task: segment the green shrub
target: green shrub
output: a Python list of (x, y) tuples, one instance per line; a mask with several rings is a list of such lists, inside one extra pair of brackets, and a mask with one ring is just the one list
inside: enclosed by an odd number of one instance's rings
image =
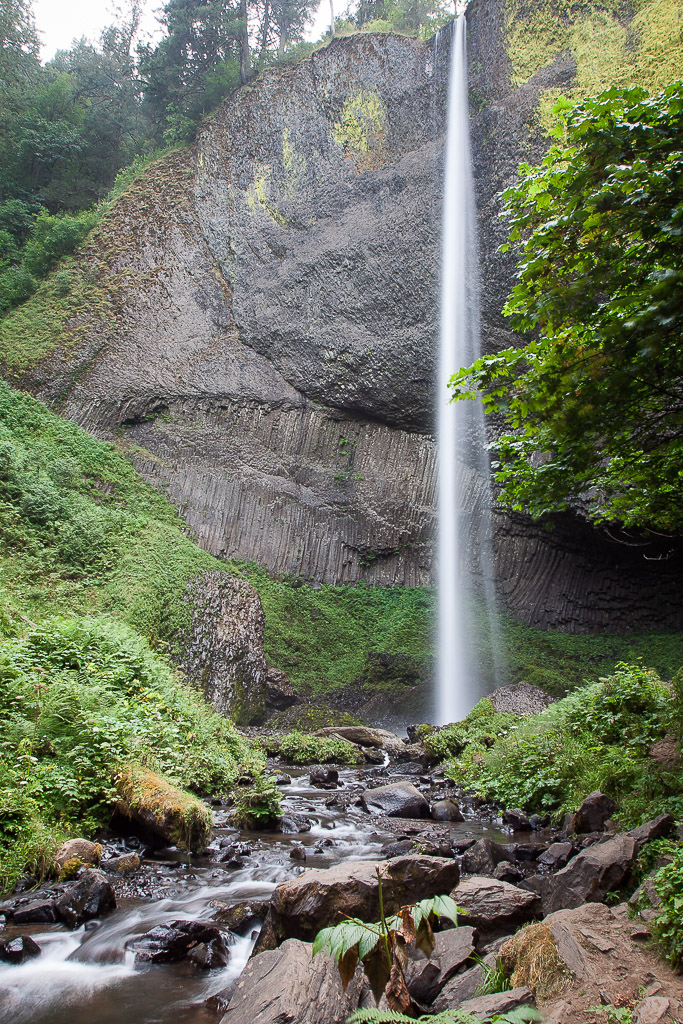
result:
[(356, 764), (362, 760), (362, 755), (353, 745), (342, 739), (331, 737), (320, 737), (294, 730), (278, 741), (279, 753), (282, 758), (291, 763), (298, 765), (334, 763)]
[(510, 730), (519, 724), (519, 717), (512, 714), (495, 712), (492, 702), (488, 698), (484, 698), (477, 704), (463, 721), (449, 725), (439, 729), (427, 729), (421, 727), (418, 733), (428, 753), (440, 761), (458, 755), (467, 747), (480, 749), (492, 746), (497, 739), (507, 735)]
[[(529, 811), (548, 811), (558, 815), (575, 808), (588, 793), (598, 788), (616, 800), (623, 824), (634, 824), (665, 810), (679, 817), (683, 811), (682, 773), (659, 767), (646, 755), (652, 741), (664, 735), (671, 726), (676, 701), (652, 670), (620, 663), (611, 677), (577, 690), (539, 715), (520, 721), (496, 738), (488, 749), (476, 733), (448, 764), (448, 775), (484, 798), (508, 807), (520, 807)], [(442, 732), (455, 734), (454, 745), (471, 734), (461, 728), (450, 727)], [(428, 735), (424, 742), (433, 744), (439, 732)]]
[(673, 856), (672, 862), (659, 870), (654, 880), (655, 888), (662, 901), (662, 906), (654, 923), (655, 935), (672, 966), (679, 967), (683, 962), (683, 847), (679, 847)]
[[(127, 626), (107, 619), (54, 619), (0, 643), (0, 788), (5, 796), (0, 824), (0, 871), (7, 886), (28, 860), (39, 861), (38, 854), (52, 835), (77, 829), (81, 834), (107, 822), (116, 800), (115, 779), (122, 765), (133, 762), (166, 777), (175, 786), (190, 788), (199, 793), (228, 794), (244, 770), (259, 778), (264, 758), (251, 749), (228, 720), (212, 711), (201, 696), (186, 683)], [(31, 845), (37, 835), (43, 846)]]
[(279, 790), (272, 780), (260, 776), (250, 785), (242, 790), (237, 801), (235, 814), (233, 820), (238, 827), (253, 830), (273, 828), (282, 813), (282, 798)]

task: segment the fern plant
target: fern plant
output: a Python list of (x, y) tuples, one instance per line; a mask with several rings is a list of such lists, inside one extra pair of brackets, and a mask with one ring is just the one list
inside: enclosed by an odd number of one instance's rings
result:
[(447, 1010), (435, 1015), (424, 1015), (416, 1018), (391, 1010), (379, 1010), (375, 1008), (363, 1009), (354, 1012), (347, 1020), (347, 1024), (535, 1024), (542, 1021), (542, 1014), (534, 1007), (526, 1006), (513, 1009), (507, 1013), (488, 1015), (484, 1018), (454, 1009)]
[(351, 917), (336, 925), (322, 929), (317, 935), (313, 945), (313, 955), (326, 952), (337, 963), (344, 991), (354, 975), (358, 962), (362, 961), (376, 1004), (384, 993), (392, 1010), (403, 1013), (415, 1011), (406, 986), (403, 971), (409, 959), (410, 947), (420, 949), (429, 957), (434, 949), (434, 939), (431, 923), (433, 917), (446, 917), (457, 925), (458, 907), (449, 895), (438, 896), (401, 907), (396, 915), (385, 917), (382, 884), (382, 870), (376, 868), (379, 890), (380, 921), (372, 924)]

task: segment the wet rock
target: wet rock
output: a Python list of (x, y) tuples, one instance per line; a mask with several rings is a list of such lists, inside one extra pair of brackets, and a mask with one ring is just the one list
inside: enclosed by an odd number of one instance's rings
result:
[(431, 817), (437, 821), (443, 821), (462, 822), (465, 820), (456, 801), (449, 799), (444, 799), (435, 802), (431, 808)]
[(435, 935), (435, 948), (428, 961), (420, 960), (410, 961), (405, 972), (406, 983), (411, 996), (421, 1004), (430, 1005), (445, 986), (462, 966), (474, 953), (477, 934), (474, 928), (467, 926), (445, 930)]
[(197, 966), (225, 966), (229, 957), (229, 951), (224, 933), (212, 923), (202, 922), (175, 921), (170, 925), (159, 925), (150, 931), (130, 941), (127, 946), (134, 950), (136, 962), (155, 963), (171, 963), (178, 962), (188, 957), (191, 951), (200, 946), (205, 948), (199, 953)]
[(578, 834), (602, 831), (606, 822), (616, 810), (617, 805), (612, 799), (599, 791), (594, 791), (585, 798), (573, 818), (573, 831)]
[(291, 776), (285, 773), (281, 773), (276, 776), (275, 780), (275, 784), (279, 786), (287, 786), (291, 784), (292, 780)]
[(654, 880), (658, 870), (656, 867), (641, 883), (631, 896), (628, 902), (630, 909), (634, 911), (641, 911), (648, 908), (660, 909), (662, 901), (655, 887)]
[(222, 968), (226, 967), (230, 956), (230, 952), (222, 936), (210, 942), (201, 942), (191, 948), (187, 954), (187, 959), (199, 969), (204, 970)]
[(362, 986), (362, 968), (358, 967), (345, 993), (336, 966), (329, 956), (319, 955), (312, 959), (312, 945), (291, 938), (278, 949), (264, 952), (250, 960), (238, 980), (221, 1024), (274, 1024), (278, 1022), (305, 1022), (309, 1024), (344, 1024), (349, 1015), (358, 1007)]
[(667, 837), (674, 831), (675, 823), (674, 818), (669, 814), (662, 814), (654, 819), (636, 828), (629, 831), (627, 834), (635, 840), (638, 853), (646, 843), (655, 840)]
[(55, 857), (55, 862), (63, 877), (71, 877), (80, 866), (99, 866), (102, 855), (102, 847), (99, 843), (95, 843), (82, 838), (67, 840), (60, 848)]
[(434, 857), (406, 856), (378, 864), (365, 861), (346, 861), (327, 869), (315, 869), (306, 871), (296, 878), (277, 886), (271, 897), (268, 919), (264, 925), (263, 938), (259, 937), (258, 949), (269, 948), (286, 938), (299, 938), (311, 941), (322, 927), (338, 923), (344, 916), (357, 917), (366, 921), (376, 921), (379, 916), (379, 888), (376, 869), (383, 870), (382, 883), (385, 913), (394, 913), (400, 906), (436, 895), (448, 893), (457, 883), (459, 872), (456, 861)]
[(542, 907), (541, 900), (537, 894), (503, 881), (480, 876), (463, 879), (455, 890), (450, 893), (452, 897), (463, 912), (463, 921), (476, 927), (483, 942), (498, 936), (513, 931), (515, 927), (541, 916)]
[(311, 831), (312, 824), (310, 819), (303, 815), (292, 812), (288, 812), (278, 819), (277, 826), (277, 831), (284, 834), (299, 834)]
[(382, 848), (382, 856), (388, 858), (393, 858), (407, 855), (414, 852), (415, 843), (413, 839), (405, 839), (388, 844)]
[(57, 899), (55, 906), (58, 917), (70, 928), (76, 928), (89, 920), (101, 917), (116, 908), (116, 898), (112, 887), (104, 872), (98, 869), (87, 869), (80, 879)]
[(102, 861), (101, 866), (103, 870), (109, 873), (121, 875), (129, 874), (138, 870), (141, 866), (141, 859), (137, 853), (128, 853)]
[(372, 747), (366, 747), (361, 749), (365, 763), (380, 765), (384, 763), (384, 755), (383, 750)]
[(627, 879), (637, 856), (637, 843), (630, 835), (621, 834), (605, 842), (597, 843), (582, 851), (554, 875), (533, 875), (520, 883), (522, 887), (541, 895), (545, 915), (565, 908), (570, 909), (578, 907), (585, 903), (601, 903), (608, 892), (619, 889)]
[(339, 777), (337, 769), (322, 765), (317, 765), (310, 769), (309, 777), (311, 784), (317, 788), (324, 789), (333, 789), (337, 787)]
[(563, 868), (576, 851), (572, 844), (567, 842), (557, 842), (550, 845), (538, 858), (539, 865), (553, 871)]
[(533, 814), (529, 816), (529, 824), (533, 830), (540, 830), (548, 826), (549, 822), (549, 818), (546, 816), (541, 816), (537, 814)]
[(55, 907), (55, 901), (52, 899), (42, 899), (30, 902), (15, 909), (13, 913), (13, 919), (15, 924), (20, 925), (32, 923), (53, 923), (57, 921), (57, 915)]
[(30, 936), (19, 936), (5, 942), (0, 941), (0, 961), (16, 964), (22, 963), (26, 960), (40, 955), (42, 951), (37, 942)]
[(302, 844), (294, 844), (290, 850), (289, 855), (290, 859), (300, 862), (305, 862), (307, 858), (306, 855), (306, 850)]
[(267, 671), (265, 677), (265, 698), (267, 708), (271, 710), (284, 710), (299, 703), (300, 699), (285, 672), (271, 666)]
[(185, 599), (191, 613), (191, 625), (185, 636), (178, 639), (181, 648), (180, 663), (189, 676), (200, 683), (208, 700), (219, 713), (229, 716), (239, 724), (256, 724), (264, 718), (266, 703), (266, 667), (264, 651), (265, 616), (258, 593), (248, 581), (222, 571), (209, 570), (202, 573), (188, 584)]
[(672, 769), (680, 765), (681, 761), (681, 753), (680, 746), (676, 737), (672, 734), (668, 734), (653, 744), (648, 752), (649, 756), (658, 764), (665, 768)]
[(361, 803), (364, 809), (371, 813), (385, 814), (389, 817), (424, 818), (429, 816), (429, 804), (423, 795), (410, 783), (398, 782), (365, 791), (361, 798)]
[(397, 754), (403, 751), (406, 745), (396, 734), (387, 730), (362, 726), (340, 726), (338, 727), (328, 727), (317, 731), (315, 735), (324, 736), (336, 736), (359, 746), (386, 750), (390, 753)]
[(528, 816), (521, 810), (516, 808), (504, 811), (502, 818), (503, 824), (514, 831), (531, 831), (531, 825)]
[(514, 884), (518, 883), (524, 877), (522, 871), (515, 865), (508, 861), (502, 861), (495, 867), (492, 878)]
[(508, 852), (502, 845), (486, 838), (482, 838), (474, 843), (463, 855), (462, 868), (465, 873), (475, 875), (492, 875), (497, 864), (508, 859)]
[(215, 908), (214, 919), (227, 926), (229, 930), (238, 934), (246, 933), (252, 927), (266, 916), (268, 905), (268, 900), (254, 900), (247, 903), (233, 904), (227, 904), (220, 901), (213, 901), (211, 906)]

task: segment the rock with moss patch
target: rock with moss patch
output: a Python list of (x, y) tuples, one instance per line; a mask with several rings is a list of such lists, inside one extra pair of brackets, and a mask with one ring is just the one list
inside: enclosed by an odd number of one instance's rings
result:
[(99, 843), (95, 843), (82, 838), (76, 838), (67, 841), (62, 845), (55, 856), (55, 862), (59, 871), (60, 878), (65, 880), (73, 877), (82, 866), (95, 867), (100, 864), (102, 853), (102, 847)]
[(139, 825), (145, 830), (161, 838), (168, 844), (194, 851), (202, 849), (210, 838), (212, 822), (210, 811), (199, 799), (181, 790), (156, 773), (137, 766), (128, 766), (120, 771), (116, 784), (118, 797), (117, 808), (119, 812)]

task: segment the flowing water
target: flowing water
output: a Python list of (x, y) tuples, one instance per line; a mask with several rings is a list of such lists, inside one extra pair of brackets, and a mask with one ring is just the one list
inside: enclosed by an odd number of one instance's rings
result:
[[(439, 459), (438, 536), (439, 632), (437, 724), (461, 720), (485, 692), (477, 663), (484, 655), (491, 665), (490, 679), (498, 685), (503, 679), (501, 649), (497, 631), (492, 563), (491, 498), (483, 410), (480, 400), (451, 404), (447, 384), (453, 373), (477, 359), (480, 353), (479, 286), (475, 192), (470, 151), (465, 13), (462, 8), (452, 29), (443, 210), (440, 347), (437, 426)], [(485, 609), (475, 622), (475, 594), (472, 579), (476, 579), (479, 605)]]
[[(389, 776), (386, 768), (340, 770), (341, 789), (327, 792), (310, 786), (307, 770), (290, 770), (292, 784), (284, 788), (284, 811), (305, 815), (311, 823), (310, 831), (297, 834), (238, 832), (229, 825), (228, 811), (216, 811), (216, 835), (208, 854), (189, 863), (179, 852), (165, 850), (146, 863), (141, 877), (136, 875), (132, 895), (119, 897), (117, 910), (104, 919), (72, 932), (59, 925), (11, 926), (0, 935), (4, 940), (16, 934), (30, 934), (42, 947), (42, 955), (17, 966), (0, 964), (0, 1021), (4, 1024), (181, 1024), (217, 1024), (223, 1014), (205, 1003), (239, 977), (253, 946), (256, 932), (231, 936), (230, 959), (227, 968), (201, 972), (186, 962), (165, 965), (136, 964), (127, 943), (158, 925), (180, 920), (211, 920), (217, 912), (213, 901), (232, 902), (267, 899), (276, 884), (296, 876), (306, 867), (327, 867), (347, 859), (381, 859), (383, 846), (400, 836), (435, 827), (433, 823), (373, 818), (354, 804), (366, 785), (409, 779), (416, 784), (419, 766), (396, 765)], [(472, 819), (468, 822), (437, 826), (459, 839), (483, 835), (502, 841), (509, 839), (490, 826)], [(247, 842), (252, 849), (240, 868), (230, 868), (214, 859), (224, 841)], [(305, 864), (289, 857), (295, 847), (306, 852)]]

